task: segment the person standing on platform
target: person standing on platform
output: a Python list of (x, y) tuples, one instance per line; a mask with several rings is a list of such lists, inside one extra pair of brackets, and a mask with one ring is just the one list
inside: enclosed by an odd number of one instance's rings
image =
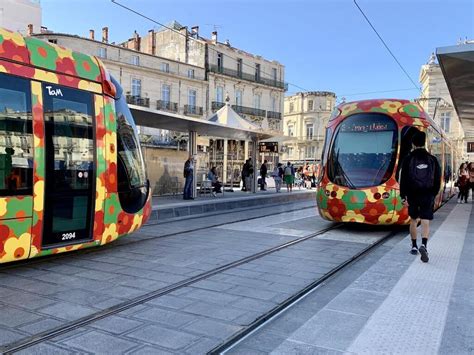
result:
[(260, 184), (260, 190), (262, 191), (266, 191), (265, 186), (266, 182), (265, 181), (267, 174), (268, 169), (267, 168), (267, 160), (264, 160), (264, 161), (260, 168), (260, 177), (261, 175)]
[(185, 180), (185, 182), (183, 194), (183, 199), (186, 200), (192, 200), (194, 199), (192, 195), (193, 189), (194, 166), (194, 160), (192, 155), (189, 155), (189, 157), (186, 161), (184, 165), (184, 169), (183, 173)]
[(294, 181), (294, 169), (290, 162), (288, 162), (287, 165), (284, 170), (284, 180), (287, 186), (287, 192), (292, 192), (292, 189)]
[(253, 191), (253, 179), (254, 169), (251, 158), (249, 158), (248, 161), (248, 173), (246, 177), (246, 191), (251, 192)]
[(458, 197), (458, 203), (467, 203), (467, 200), (469, 192), (469, 172), (466, 163), (462, 163), (458, 171), (458, 176), (457, 185), (459, 190)]
[[(427, 247), (429, 235), (429, 224), (433, 217), (434, 200), (440, 189), (441, 177), (441, 170), (437, 158), (427, 152), (425, 148), (426, 136), (424, 132), (418, 131), (413, 135), (412, 142), (414, 150), (403, 160), (400, 183), (400, 194), (403, 204), (408, 207), (408, 212), (411, 219), (410, 224), (410, 233), (412, 244), (412, 248), (410, 252), (415, 255), (420, 252), (422, 262), (429, 262)], [(418, 219), (421, 219), (422, 235), (422, 244), (418, 250), (417, 243), (417, 225)]]
[(249, 168), (249, 159), (247, 159), (244, 164), (242, 168), (241, 176), (242, 180), (242, 191), (247, 191), (247, 187), (246, 185)]
[(273, 178), (275, 182), (275, 184), (276, 192), (279, 193), (281, 189), (283, 173), (282, 163), (278, 163), (275, 167), (271, 175)]
[(471, 190), (471, 201), (474, 202), (474, 162), (470, 162), (468, 165), (469, 179), (469, 186), (468, 191)]

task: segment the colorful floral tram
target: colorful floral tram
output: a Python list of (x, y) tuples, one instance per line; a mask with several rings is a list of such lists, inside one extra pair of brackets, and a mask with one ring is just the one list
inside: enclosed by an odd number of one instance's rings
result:
[(416, 129), (427, 132), (427, 148), (439, 161), (442, 171), (441, 189), (435, 200), (435, 210), (454, 193), (453, 168), (457, 163), (456, 152), (440, 128), (427, 115), (419, 104), (406, 100), (381, 99), (344, 103), (335, 108), (330, 118), (326, 131), (326, 136), (322, 159), (322, 165), (317, 193), (317, 202), (320, 215), (327, 220), (342, 222), (355, 222), (376, 225), (409, 224), (408, 209), (403, 206), (399, 193), (399, 179), (402, 162), (412, 149), (411, 139)]
[(0, 263), (8, 262), (102, 245), (135, 231), (147, 220), (151, 211), (151, 197), (142, 154), (134, 121), (126, 103), (121, 87), (109, 74), (98, 58), (75, 52), (32, 37), (24, 37), (17, 33), (0, 28)]

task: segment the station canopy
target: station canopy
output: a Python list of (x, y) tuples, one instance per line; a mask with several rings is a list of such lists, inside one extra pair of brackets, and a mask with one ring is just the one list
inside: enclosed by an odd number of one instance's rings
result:
[(268, 129), (262, 128), (242, 118), (227, 104), (210, 117), (208, 119), (194, 118), (182, 115), (135, 105), (129, 105), (132, 114), (137, 125), (151, 128), (164, 129), (172, 131), (187, 132), (193, 131), (202, 136), (232, 139), (239, 140), (261, 140), (266, 139), (279, 134)]
[(457, 113), (462, 123), (466, 136), (474, 137), (474, 43), (464, 43), (459, 45), (446, 47), (437, 48), (436, 52), (439, 63)]

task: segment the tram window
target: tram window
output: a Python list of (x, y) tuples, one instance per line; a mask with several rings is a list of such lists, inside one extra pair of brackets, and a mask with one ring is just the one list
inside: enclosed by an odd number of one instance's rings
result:
[(415, 127), (411, 126), (406, 126), (402, 129), (401, 133), (400, 150), (396, 177), (397, 181), (399, 181), (400, 173), (401, 168), (403, 164), (403, 161), (406, 157), (411, 152), (412, 148), (412, 139), (413, 135), (419, 130)]
[(0, 74), (0, 196), (28, 195), (32, 194), (33, 154), (31, 99), (30, 81), (28, 80), (4, 74)]
[(115, 101), (115, 106), (117, 118), (117, 137), (118, 159), (118, 189), (120, 202), (123, 209), (129, 213), (134, 213), (139, 211), (145, 204), (148, 193), (148, 183), (146, 175), (144, 162), (133, 118), (126, 102), (122, 94), (121, 86), (112, 78), (113, 83), (118, 89), (118, 97)]
[(348, 116), (338, 127), (330, 152), (328, 162), (328, 176), (330, 180), (339, 185), (351, 188), (360, 188), (380, 185), (391, 177), (396, 158), (398, 138), (398, 131), (395, 121), (386, 115), (374, 113), (361, 113)]

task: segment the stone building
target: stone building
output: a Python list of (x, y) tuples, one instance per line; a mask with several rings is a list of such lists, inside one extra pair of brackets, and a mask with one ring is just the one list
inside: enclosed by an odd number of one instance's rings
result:
[[(212, 32), (210, 40), (200, 35), (198, 26), (192, 27), (190, 31), (175, 21), (167, 27), (149, 31), (143, 38), (144, 45), (143, 50), (151, 51), (161, 57), (205, 68), (205, 78), (207, 85), (206, 99), (203, 105), (203, 115), (208, 117), (224, 105), (226, 96), (230, 98), (233, 109), (243, 117), (262, 126), (282, 132), (282, 113), (284, 94), (286, 87), (284, 83), (284, 66), (276, 61), (270, 61), (258, 55), (254, 55), (232, 46), (229, 40), (219, 43), (217, 31)], [(205, 152), (208, 165), (217, 166), (223, 182), (238, 181), (240, 176), (240, 169), (246, 158), (250, 156), (248, 142), (240, 141), (224, 140), (216, 138), (209, 141), (209, 149)]]
[(321, 158), (324, 141), (325, 128), (328, 122), (330, 115), (336, 104), (336, 96), (333, 92), (318, 91), (316, 92), (300, 92), (285, 98), (284, 105), (284, 114), (283, 125), (284, 135), (289, 137), (283, 142), (284, 146), (282, 157), (284, 161), (288, 160), (298, 164), (315, 162), (319, 162)]
[(19, 32), (24, 35), (26, 33), (28, 24), (33, 24), (34, 27), (39, 29), (42, 24), (42, 12), (40, 0), (0, 0), (0, 27)]
[(433, 52), (427, 64), (421, 66), (419, 81), (422, 85), (422, 94), (418, 101), (425, 110), (439, 125), (445, 132), (449, 140), (458, 151), (463, 159), (467, 158), (464, 129), (453, 105), (451, 97), (440, 67), (436, 61), (436, 57)]

